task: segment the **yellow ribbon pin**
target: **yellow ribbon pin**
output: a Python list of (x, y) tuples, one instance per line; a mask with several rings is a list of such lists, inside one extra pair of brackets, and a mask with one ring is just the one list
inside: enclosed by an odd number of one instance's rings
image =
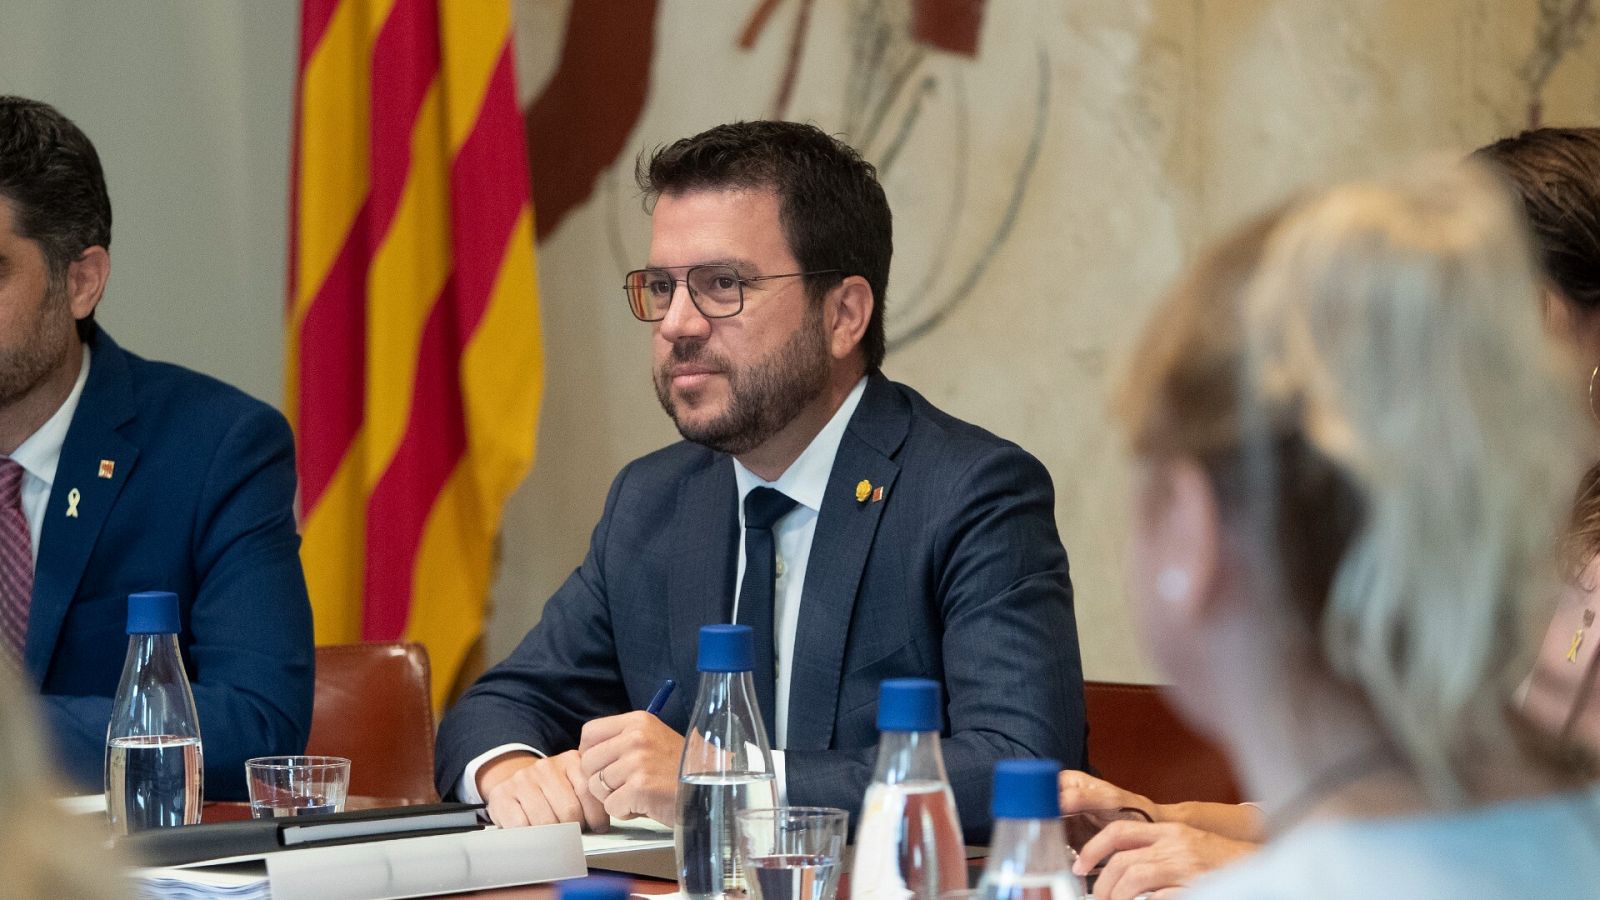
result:
[(67, 517), (75, 518), (79, 517), (78, 505), (82, 495), (76, 487), (69, 491), (68, 498), (68, 507), (65, 513)]
[(855, 493), (855, 499), (860, 503), (864, 503), (868, 499), (872, 492), (872, 485), (868, 480), (864, 479), (856, 484)]

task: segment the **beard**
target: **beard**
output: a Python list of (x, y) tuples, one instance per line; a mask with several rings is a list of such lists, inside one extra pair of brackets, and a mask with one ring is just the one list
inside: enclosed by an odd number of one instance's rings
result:
[[(820, 308), (811, 308), (800, 328), (781, 347), (762, 359), (737, 367), (726, 358), (707, 351), (705, 341), (674, 343), (671, 356), (653, 373), (657, 398), (683, 438), (729, 455), (740, 455), (761, 446), (790, 423), (825, 390), (830, 372), (830, 359)], [(680, 416), (671, 391), (671, 365), (692, 362), (707, 363), (725, 374), (729, 388), (728, 407), (719, 415), (705, 422), (691, 422)]]
[(68, 304), (68, 295), (65, 286), (57, 287), (52, 285), (47, 292), (28, 334), (10, 348), (0, 348), (0, 409), (8, 408), (31, 392), (64, 364), (75, 335), (75, 327), (72, 316), (63, 313)]

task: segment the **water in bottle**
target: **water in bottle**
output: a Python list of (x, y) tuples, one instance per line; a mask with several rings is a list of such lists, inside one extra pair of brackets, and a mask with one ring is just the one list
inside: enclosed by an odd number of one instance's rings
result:
[(866, 793), (857, 835), (850, 887), (854, 900), (937, 900), (946, 892), (966, 888), (966, 864), (960, 825), (941, 754), (942, 692), (939, 683), (924, 679), (891, 679), (881, 683), (878, 715), (880, 741), (874, 775)]
[(776, 787), (770, 747), (758, 707), (751, 673), (754, 659), (752, 630), (743, 625), (712, 625), (701, 628), (698, 664), (701, 680), (680, 766), (677, 825), (675, 831), (680, 888), (690, 900), (718, 900), (744, 897), (746, 884), (738, 862), (738, 833), (734, 815), (740, 809), (776, 806)]
[(108, 817), (114, 834), (126, 834), (149, 828), (198, 823), (202, 804), (203, 762), (201, 737), (193, 697), (178, 647), (179, 615), (177, 595), (165, 592), (143, 592), (130, 595), (128, 611), (128, 650), (108, 726), (105, 765), (105, 787)]
[(1049, 759), (1016, 759), (997, 762), (991, 808), (995, 821), (987, 864), (978, 887), (979, 900), (1078, 900), (1087, 896), (1082, 882), (1070, 869), (1075, 855), (1068, 845), (1060, 811), (1058, 782), (1061, 764)]

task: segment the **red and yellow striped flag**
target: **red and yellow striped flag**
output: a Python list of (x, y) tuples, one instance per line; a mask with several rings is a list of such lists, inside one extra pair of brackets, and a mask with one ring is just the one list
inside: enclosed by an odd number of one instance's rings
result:
[(297, 438), (304, 559), (320, 644), (403, 638), (422, 641), (431, 653), (437, 706), (483, 626), (501, 507), (531, 465), (543, 376), (529, 183), (515, 87), (509, 0), (303, 0), (293, 182), (288, 322), (287, 405)]

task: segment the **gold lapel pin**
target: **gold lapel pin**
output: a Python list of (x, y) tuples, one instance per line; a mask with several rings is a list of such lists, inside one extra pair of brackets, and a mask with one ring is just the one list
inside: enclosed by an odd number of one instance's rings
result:
[(99, 461), (98, 476), (103, 479), (109, 479), (113, 478), (115, 467), (115, 461), (110, 459), (103, 459)]
[(855, 498), (859, 504), (866, 502), (872, 492), (873, 488), (870, 482), (863, 478), (855, 487)]
[(80, 491), (76, 488), (72, 488), (67, 495), (68, 503), (68, 507), (65, 513), (67, 517), (75, 518), (79, 517), (78, 505), (81, 498)]

